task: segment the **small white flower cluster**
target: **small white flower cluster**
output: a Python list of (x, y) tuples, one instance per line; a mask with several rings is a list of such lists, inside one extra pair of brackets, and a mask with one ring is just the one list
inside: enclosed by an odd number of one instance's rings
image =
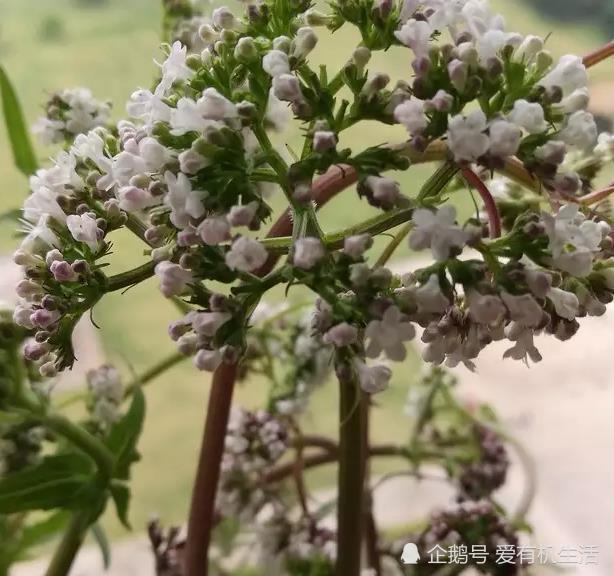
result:
[(120, 418), (120, 411), (124, 396), (124, 387), (122, 381), (121, 375), (118, 370), (113, 366), (108, 364), (100, 367), (87, 373), (87, 383), (89, 394), (88, 405), (91, 421), (97, 430), (102, 434), (106, 434), (110, 429)]
[(226, 435), (224, 455), (222, 461), (221, 475), (216, 504), (218, 513), (226, 517), (239, 517), (249, 520), (253, 519), (267, 502), (266, 486), (258, 487), (257, 482), (262, 474), (280, 459), (288, 449), (289, 436), (287, 427), (283, 422), (264, 411), (252, 412), (243, 409), (235, 408), (232, 413)]
[[(522, 160), (528, 163), (549, 162), (554, 149), (559, 157), (568, 147), (584, 150), (592, 148), (597, 140), (597, 128), (592, 115), (586, 111), (589, 101), (587, 72), (579, 56), (566, 55), (555, 65), (541, 38), (505, 31), (505, 22), (501, 16), (491, 12), (485, 0), (463, 0), (447, 3), (436, 0), (426, 0), (421, 2), (405, 2), (403, 26), (395, 33), (397, 40), (412, 49), (415, 59), (413, 64), (417, 77), (414, 87), (414, 96), (396, 105), (394, 115), (397, 121), (405, 126), (417, 145), (424, 146), (424, 139), (444, 136), (436, 126), (448, 125), (445, 135), (455, 161), (462, 163), (481, 162), (490, 167), (522, 151)], [(448, 32), (455, 46), (446, 52), (437, 52), (438, 46), (432, 41), (437, 32)], [(431, 74), (446, 74), (448, 84), (435, 91), (432, 87)], [(467, 102), (475, 99), (480, 101), (482, 108), (468, 112), (462, 110)], [(515, 100), (508, 93), (512, 84), (518, 87)]]
[(89, 89), (83, 88), (75, 88), (73, 89), (66, 89), (53, 95), (47, 103), (45, 116), (40, 117), (33, 126), (32, 130), (42, 144), (52, 144), (66, 141), (70, 143), (78, 134), (84, 134), (97, 127), (103, 127), (110, 121), (111, 107), (109, 103), (96, 100)]
[(314, 519), (305, 517), (295, 521), (287, 511), (276, 510), (270, 518), (260, 522), (256, 526), (256, 531), (260, 552), (260, 565), (282, 565), (287, 569), (303, 561), (312, 562), (317, 559), (322, 563), (326, 564), (332, 573), (337, 555), (336, 533), (318, 524)]

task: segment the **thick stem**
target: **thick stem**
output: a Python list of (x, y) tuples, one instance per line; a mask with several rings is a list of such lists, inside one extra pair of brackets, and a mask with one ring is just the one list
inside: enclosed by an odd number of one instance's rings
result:
[(364, 396), (361, 403), (363, 435), (363, 465), (364, 475), (363, 482), (364, 504), (364, 535), (367, 566), (374, 572), (375, 576), (381, 576), (381, 561), (379, 549), (379, 535), (373, 509), (373, 496), (371, 488), (370, 443), (371, 404), (369, 398)]
[(64, 534), (61, 542), (54, 554), (45, 574), (45, 576), (64, 576), (68, 575), (79, 550), (84, 540), (91, 521), (91, 513), (87, 510), (75, 512), (71, 518)]
[(364, 506), (363, 492), (364, 484), (363, 415), (360, 405), (362, 392), (350, 369), (338, 361), (337, 372), (339, 377), (340, 393), (340, 445), (338, 479), (338, 510), (337, 521), (338, 539), (336, 576), (359, 576), (361, 569), (361, 556), (364, 516), (363, 512)]
[(220, 474), (220, 469), (236, 377), (237, 365), (223, 363), (216, 371), (213, 378), (201, 450), (189, 517), (185, 557), (185, 576), (208, 576), (208, 551), (212, 534), (216, 495)]

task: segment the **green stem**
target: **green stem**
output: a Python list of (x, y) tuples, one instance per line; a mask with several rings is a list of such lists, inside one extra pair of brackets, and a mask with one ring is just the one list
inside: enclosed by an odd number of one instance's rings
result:
[(65, 417), (59, 414), (53, 413), (42, 416), (41, 420), (43, 424), (53, 431), (62, 436), (91, 457), (97, 465), (100, 472), (103, 477), (108, 478), (112, 477), (115, 464), (114, 456), (102, 442), (83, 428), (73, 423)]
[(142, 282), (153, 276), (155, 272), (156, 262), (150, 261), (134, 269), (109, 277), (107, 285), (106, 292), (112, 292), (121, 290)]
[(361, 556), (364, 515), (364, 456), (363, 445), (364, 439), (362, 422), (363, 412), (360, 408), (360, 404), (362, 392), (354, 376), (348, 378), (344, 375), (350, 368), (338, 358), (337, 363), (340, 391), (340, 404), (339, 417), (341, 422), (339, 452), (338, 491), (338, 553), (336, 569), (336, 576), (359, 576), (361, 567)]
[(409, 233), (413, 227), (413, 222), (408, 222), (402, 226), (389, 243), (384, 250), (376, 262), (376, 266), (385, 266), (401, 243)]
[(86, 510), (74, 512), (71, 518), (59, 546), (56, 550), (44, 576), (67, 576), (70, 571), (79, 550), (84, 540), (91, 521), (91, 513)]
[(125, 397), (132, 395), (136, 389), (146, 385), (166, 371), (178, 364), (187, 358), (186, 356), (178, 352), (176, 352), (151, 367), (141, 375), (136, 377), (126, 388), (125, 393)]

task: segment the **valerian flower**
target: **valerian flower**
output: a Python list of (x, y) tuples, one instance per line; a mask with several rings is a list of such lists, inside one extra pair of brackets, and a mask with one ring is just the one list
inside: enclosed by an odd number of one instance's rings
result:
[(422, 250), (426, 248), (430, 248), (434, 258), (438, 261), (444, 261), (450, 258), (455, 250), (462, 250), (470, 235), (456, 224), (456, 208), (450, 204), (445, 204), (434, 211), (422, 208), (415, 210), (412, 217), (415, 227), (412, 231), (409, 238), (409, 245), (414, 250)]
[(404, 343), (415, 337), (415, 329), (413, 325), (404, 318), (398, 307), (394, 306), (390, 306), (385, 312), (381, 320), (372, 320), (368, 325), (365, 331), (365, 337), (368, 342), (366, 348), (366, 353), (369, 358), (377, 358), (383, 351), (389, 359), (398, 362), (403, 361), (406, 357), (407, 352)]

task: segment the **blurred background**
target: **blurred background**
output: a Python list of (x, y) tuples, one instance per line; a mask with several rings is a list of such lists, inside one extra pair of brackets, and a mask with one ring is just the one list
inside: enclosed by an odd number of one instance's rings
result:
[[(478, 365), (478, 374), (458, 370), (463, 392), (470, 401), (490, 400), (513, 432), (524, 441), (537, 461), (538, 497), (534, 514), (538, 538), (547, 545), (600, 545), (601, 559), (599, 567), (571, 568), (571, 574), (614, 574), (614, 546), (609, 540), (614, 509), (611, 492), (614, 476), (611, 454), (614, 446), (614, 384), (609, 363), (612, 353), (614, 314), (587, 322), (571, 344), (549, 343), (543, 347), (544, 362), (535, 369), (501, 360), (501, 350), (490, 351)], [(124, 103), (136, 87), (149, 87), (156, 70), (153, 60), (163, 58), (158, 46), (162, 12), (158, 0), (0, 0), (0, 60), (14, 83), (30, 123), (42, 113), (42, 105), (50, 94), (65, 87), (86, 86), (97, 98), (112, 100), (116, 119), (125, 115)], [(149, 416), (141, 445), (142, 461), (136, 466), (131, 518), (136, 530), (141, 531), (152, 514), (159, 515), (166, 524), (185, 520), (208, 389), (208, 378), (195, 371), (188, 360), (165, 374), (147, 390)], [(128, 378), (174, 351), (165, 329), (177, 311), (161, 298), (153, 279), (122, 295), (110, 294), (95, 308), (94, 317), (101, 330), (86, 325), (78, 331), (80, 364), (70, 381), (79, 384), (84, 370), (108, 359), (122, 368)], [(493, 8), (505, 15), (509, 29), (549, 37), (547, 46), (555, 55), (588, 53), (614, 36), (614, 0), (493, 0)], [(408, 387), (420, 374), (418, 349), (395, 374), (393, 387), (380, 397), (374, 420), (374, 434), (382, 440), (407, 436), (409, 424), (403, 413)], [(27, 180), (14, 168), (4, 130), (0, 130), (0, 213), (19, 207), (28, 191)], [(591, 72), (592, 108), (605, 127), (614, 120), (614, 63), (608, 62)], [(339, 229), (367, 217), (371, 209), (348, 190), (321, 212), (325, 230)], [(336, 69), (346, 61), (358, 39), (345, 28), (332, 40), (324, 30), (314, 58)], [(335, 434), (336, 411), (333, 386), (325, 386), (318, 393), (307, 424), (321, 433)], [(0, 285), (5, 286), (0, 298), (9, 299), (15, 272), (9, 257), (17, 242), (10, 222), (0, 222)], [(345, 143), (354, 148), (404, 139), (403, 130), (362, 127), (345, 135)], [(390, 73), (393, 80), (410, 77), (409, 51), (398, 49), (375, 58), (372, 68)], [(142, 262), (142, 247), (127, 236), (117, 239), (111, 267), (118, 272)], [(239, 389), (239, 402), (254, 407), (264, 395), (263, 383), (251, 380)], [(414, 167), (399, 177), (405, 192), (410, 194), (423, 182), (430, 169)], [(112, 538), (132, 538), (109, 516), (106, 523)], [(332, 482), (334, 470), (322, 470), (311, 481), (324, 487)], [(458, 193), (455, 200), (463, 212), (474, 210), (469, 194)], [(411, 268), (409, 251), (400, 250), (398, 267)], [(518, 500), (522, 478), (510, 488), (509, 501)], [(412, 497), (405, 489), (400, 497), (411, 507)], [(42, 161), (54, 150), (37, 148)], [(290, 134), (290, 147), (297, 137)]]

